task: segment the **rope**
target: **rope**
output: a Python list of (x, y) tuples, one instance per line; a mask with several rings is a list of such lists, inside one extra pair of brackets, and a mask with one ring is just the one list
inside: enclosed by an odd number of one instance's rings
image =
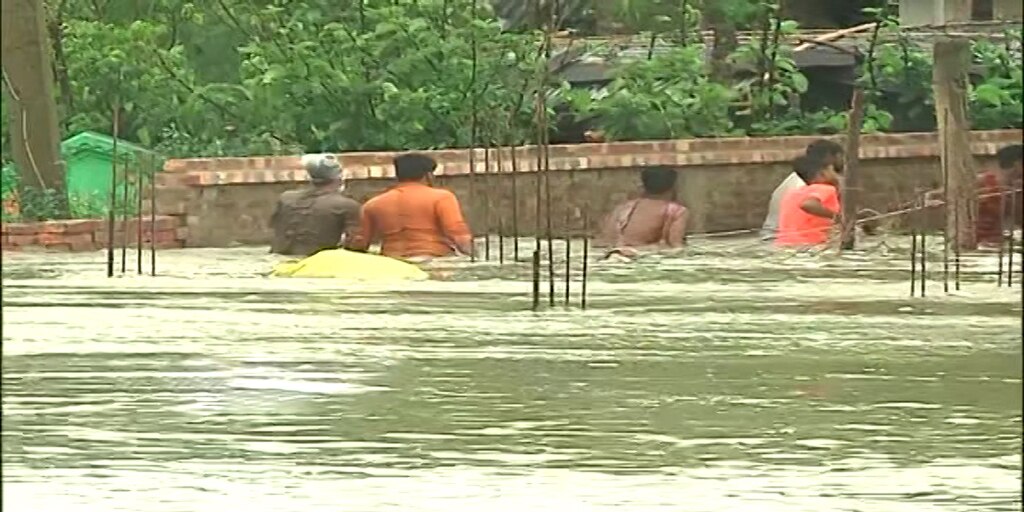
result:
[(2, 70), (3, 80), (14, 101), (18, 103), (21, 113), (21, 136), (25, 151), (29, 160), (32, 169), (42, 189), (46, 189), (47, 186), (39, 170), (35, 159), (28, 142), (27, 131), (27, 118), (26, 109), (17, 92), (12, 85), (5, 68)]

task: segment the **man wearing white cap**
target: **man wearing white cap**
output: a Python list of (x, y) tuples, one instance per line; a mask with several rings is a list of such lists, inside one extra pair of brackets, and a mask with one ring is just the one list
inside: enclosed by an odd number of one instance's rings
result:
[(332, 155), (316, 154), (303, 156), (303, 165), (309, 176), (310, 186), (297, 190), (287, 191), (281, 195), (271, 219), (270, 224), (274, 231), (271, 252), (284, 255), (305, 257), (326, 249), (333, 249), (343, 245), (346, 238), (352, 238), (359, 225), (361, 204), (342, 194), (343, 188), (340, 162)]

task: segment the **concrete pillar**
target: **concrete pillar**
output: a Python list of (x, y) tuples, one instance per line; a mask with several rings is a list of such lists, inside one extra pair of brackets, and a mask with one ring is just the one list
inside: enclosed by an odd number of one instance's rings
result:
[(942, 25), (947, 23), (967, 21), (971, 21), (972, 0), (901, 0), (899, 4), (899, 13), (901, 24), (908, 26), (931, 25)]
[(993, 19), (1000, 21), (1021, 21), (1024, 17), (1024, 4), (1019, 0), (993, 0)]

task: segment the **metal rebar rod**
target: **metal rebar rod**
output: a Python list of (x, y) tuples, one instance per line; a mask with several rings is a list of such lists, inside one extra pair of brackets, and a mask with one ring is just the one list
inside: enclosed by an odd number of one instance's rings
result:
[(564, 283), (564, 304), (567, 308), (570, 304), (571, 288), (571, 255), (572, 253), (571, 246), (572, 248), (571, 233), (567, 233), (564, 239), (565, 244)]
[(511, 209), (512, 219), (513, 255), (513, 261), (517, 263), (520, 261), (520, 256), (519, 239), (520, 235), (519, 226), (519, 213), (518, 208), (519, 204), (518, 191), (518, 175), (519, 171), (518, 164), (516, 140), (513, 135), (510, 156), (511, 162), (511, 197), (512, 207)]
[(581, 284), (581, 309), (585, 310), (587, 306), (588, 275), (589, 255), (589, 248), (590, 242), (588, 229), (589, 225), (589, 218), (586, 212), (583, 213), (583, 238), (582, 259)]
[[(483, 197), (484, 207), (484, 261), (490, 261), (491, 243), (490, 244), (491, 234), (491, 214), (490, 195), (489, 191), (493, 187), (485, 185)], [(484, 175), (485, 183), (488, 178), (490, 173), (491, 160), (490, 153), (490, 140), (489, 136), (485, 135), (484, 154)]]
[[(1010, 228), (1008, 234), (1008, 239), (1009, 251), (1007, 265), (1010, 270), (1007, 274), (1006, 279), (1007, 287), (1013, 287), (1013, 268), (1015, 248), (1015, 223), (1011, 222)], [(1012, 216), (1016, 216), (1016, 190), (1010, 193), (1010, 203), (1009, 207)]]
[(150, 174), (149, 178), (150, 194), (150, 276), (156, 276), (156, 219), (157, 215), (156, 180), (158, 169), (160, 164), (155, 156), (151, 156)]
[(532, 307), (533, 311), (538, 311), (540, 304), (540, 250), (534, 250), (532, 256)]
[(953, 208), (954, 222), (954, 266), (954, 282), (955, 290), (959, 291), (961, 287), (961, 231), (959, 211), (959, 202), (958, 198), (954, 198)]
[(504, 223), (503, 218), (499, 216), (498, 221), (498, 236), (497, 240), (498, 244), (498, 257), (499, 265), (504, 265), (505, 258), (504, 235)]
[[(940, 164), (942, 168), (943, 186), (942, 190), (943, 198), (943, 289), (944, 293), (949, 293), (950, 239), (951, 234), (949, 228), (950, 207), (949, 196), (949, 167), (948, 144), (942, 144)], [(947, 134), (949, 120), (947, 115), (944, 122), (947, 126)]]
[(142, 276), (143, 272), (143, 188), (145, 167), (140, 160), (137, 168), (135, 189), (136, 199), (136, 229), (137, 233), (136, 242), (136, 252), (137, 274)]
[[(1002, 287), (1003, 283), (1003, 274), (1004, 250), (1009, 238), (1005, 231), (1000, 230), (1000, 238), (997, 256), (998, 261), (997, 268), (997, 287)], [(1011, 245), (1010, 249), (1011, 255), (1012, 253), (1013, 247)], [(1011, 267), (1011, 273), (1012, 275), (1012, 264)]]
[[(498, 255), (499, 265), (503, 265), (505, 257), (504, 240), (505, 235), (504, 226), (504, 217), (499, 213), (497, 222), (498, 224), (497, 229)], [(496, 173), (493, 179), (498, 183), (504, 180), (503, 151), (502, 140), (496, 140), (497, 144), (495, 155), (496, 165)], [(501, 189), (498, 185), (494, 187)]]
[(911, 297), (916, 296), (916, 280), (917, 260), (916, 260), (918, 252), (917, 243), (917, 231), (915, 230), (911, 232), (911, 256), (910, 260), (911, 266), (910, 274), (911, 278)]
[(115, 100), (112, 125), (112, 136), (111, 181), (107, 228), (108, 226), (107, 239), (107, 277), (113, 277), (114, 271), (114, 251), (117, 198), (117, 169), (118, 153), (119, 123), (120, 100), (118, 96)]
[(927, 268), (927, 242), (926, 231), (922, 231), (920, 234), (920, 248), (921, 252), (920, 257), (920, 293), (921, 297), (926, 297)]
[(1007, 264), (1009, 269), (1011, 269), (1006, 276), (1006, 287), (1013, 287), (1013, 274), (1012, 270), (1014, 262), (1015, 244), (1015, 230), (1010, 229), (1007, 237), (1009, 248), (1009, 252), (1007, 256)]
[[(470, 88), (471, 114), (469, 161), (469, 203), (473, 209), (474, 214), (479, 211), (476, 194), (476, 165), (475, 153), (478, 137), (478, 99), (477, 88), (479, 59), (478, 58), (478, 44), (475, 27), (471, 25), (472, 29), (470, 33), (471, 59)], [(472, 262), (476, 262), (476, 248), (474, 235), (474, 242), (470, 257)], [(477, 14), (477, 0), (473, 0), (471, 15), (474, 19)]]
[(123, 166), (122, 193), (122, 222), (121, 229), (122, 233), (121, 256), (121, 272), (123, 275), (126, 271), (127, 249), (129, 237), (128, 228), (128, 221), (130, 217), (129, 212), (129, 205), (131, 204), (129, 200), (129, 176), (128, 159)]

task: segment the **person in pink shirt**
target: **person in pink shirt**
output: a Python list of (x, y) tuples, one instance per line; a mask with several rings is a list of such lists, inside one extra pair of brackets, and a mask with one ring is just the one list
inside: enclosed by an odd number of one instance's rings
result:
[(794, 166), (796, 173), (808, 184), (790, 191), (784, 196), (780, 205), (779, 228), (775, 244), (780, 247), (806, 247), (826, 244), (829, 240), (830, 230), (839, 218), (841, 213), (838, 185), (839, 176), (833, 165), (823, 159), (805, 155), (797, 159)]

